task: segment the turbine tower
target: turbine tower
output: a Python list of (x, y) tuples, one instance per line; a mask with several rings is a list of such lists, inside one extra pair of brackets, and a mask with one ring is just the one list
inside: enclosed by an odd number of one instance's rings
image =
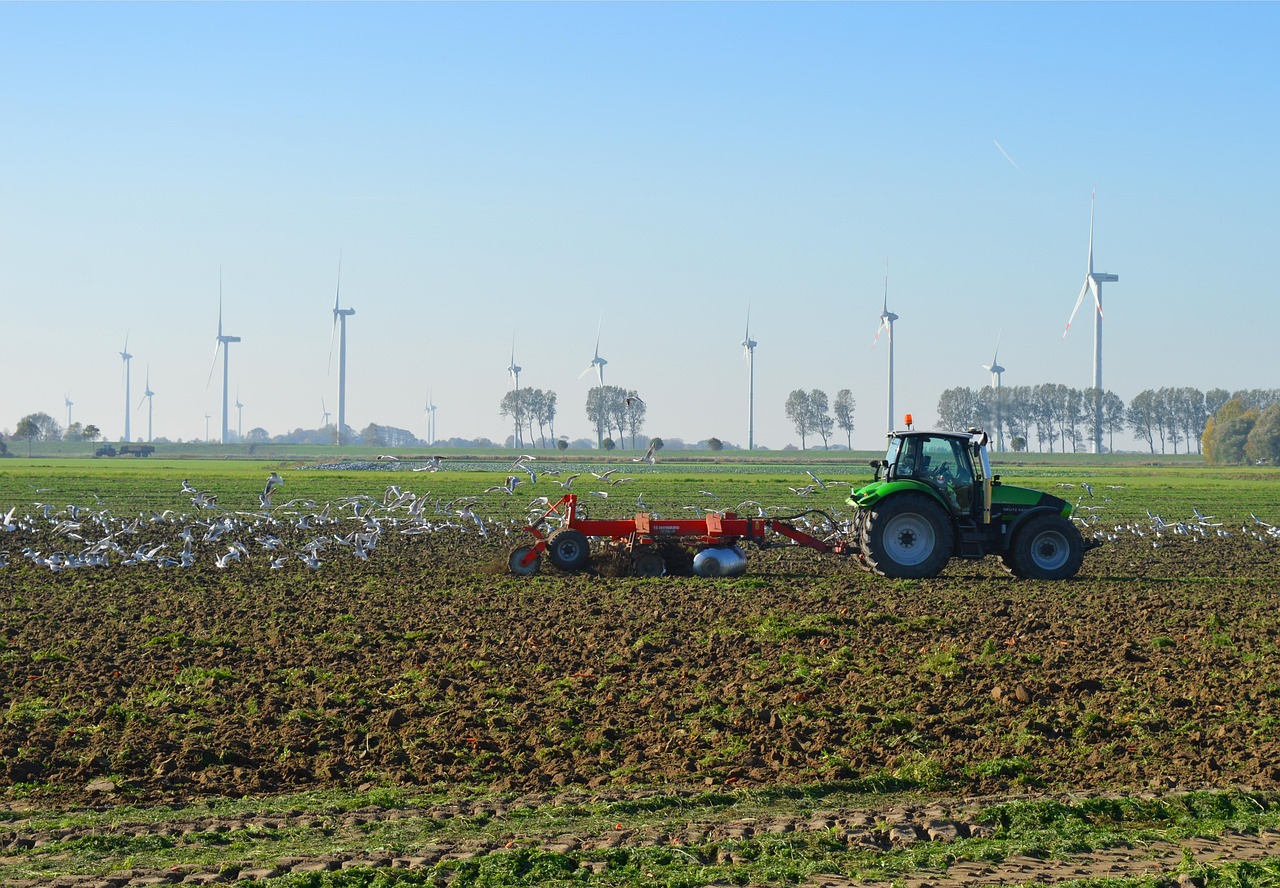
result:
[(153, 427), (152, 423), (153, 415), (153, 398), (155, 393), (150, 389), (149, 380), (149, 365), (146, 376), (146, 385), (143, 397), (140, 401), (138, 406), (141, 407), (143, 401), (148, 402), (148, 424), (147, 443), (152, 443), (153, 437), (152, 431)]
[(243, 442), (242, 425), (242, 420), (243, 404), (240, 400), (238, 385), (235, 406), (238, 412), (237, 423), (237, 437), (239, 441)]
[(339, 343), (339, 375), (336, 443), (341, 447), (346, 413), (346, 398), (345, 394), (346, 378), (346, 322), (348, 317), (355, 314), (354, 308), (341, 309), (339, 301), (340, 296), (341, 258), (340, 257), (333, 315), (333, 329), (331, 333), (330, 362), (332, 358), (333, 335), (340, 330)]
[(124, 435), (122, 440), (127, 443), (131, 441), (130, 413), (131, 399), (130, 391), (131, 361), (133, 355), (129, 353), (127, 348), (128, 336), (127, 332), (123, 351), (119, 353), (123, 361), (125, 389), (125, 402)]
[(211, 418), (210, 414), (206, 413), (204, 419), (205, 417), (205, 442), (209, 444), (209, 421)]
[(69, 396), (69, 391), (64, 396), (64, 402), (67, 412), (67, 428), (70, 429), (72, 421), (71, 407), (74, 406)]
[(221, 444), (227, 444), (229, 431), (229, 344), (241, 342), (241, 337), (224, 334), (222, 319), (222, 283), (220, 272), (219, 291), (218, 333), (216, 339), (215, 352), (210, 374), (210, 381), (217, 362), (218, 354), (221, 350), (223, 361), (223, 384), (221, 422)]
[(894, 429), (894, 356), (893, 323), (900, 317), (887, 309), (888, 262), (886, 258), (884, 305), (880, 316), (881, 322), (873, 342), (873, 349), (878, 341), (881, 331), (887, 331), (888, 351), (887, 405), (887, 422), (886, 435), (891, 434)]
[(758, 343), (750, 337), (749, 331), (750, 309), (750, 304), (748, 304), (746, 327), (743, 340), (741, 344), (744, 350), (743, 357), (748, 366), (749, 384), (748, 437), (748, 451), (754, 450), (754, 351)]
[(1003, 436), (1001, 376), (1005, 369), (998, 362), (998, 348), (1002, 335), (1002, 331), (998, 335), (995, 352), (991, 363), (981, 366), (991, 374), (991, 386), (994, 392), (996, 403), (996, 452), (1004, 452)]
[(428, 423), (428, 445), (434, 445), (436, 438), (435, 413), (437, 408), (434, 404), (430, 389), (425, 409), (425, 413), (429, 414)]
[[(590, 363), (579, 375), (579, 379), (594, 370), (597, 376), (598, 387), (603, 390), (603, 368), (608, 362), (599, 355), (599, 345), (602, 327), (602, 312), (601, 312), (594, 355)], [(598, 415), (596, 419), (597, 429), (597, 447), (601, 447), (603, 443), (603, 435), (602, 416)], [(601, 405), (597, 405), (598, 410)]]
[(1094, 367), (1093, 372), (1094, 406), (1094, 420), (1093, 453), (1102, 452), (1102, 400), (1103, 392), (1102, 369), (1102, 329), (1103, 313), (1101, 292), (1103, 283), (1119, 281), (1118, 275), (1094, 271), (1093, 247), (1094, 207), (1096, 197), (1096, 189), (1091, 196), (1090, 224), (1087, 271), (1083, 285), (1063, 334), (1064, 339), (1087, 293), (1092, 292), (1096, 310), (1094, 317)]
[(511, 363), (507, 369), (512, 379), (514, 396), (513, 401), (513, 411), (515, 426), (515, 432), (513, 438), (513, 444), (517, 449), (523, 446), (521, 438), (522, 430), (519, 394), (519, 375), (522, 368), (515, 363), (514, 350), (515, 338), (513, 333)]

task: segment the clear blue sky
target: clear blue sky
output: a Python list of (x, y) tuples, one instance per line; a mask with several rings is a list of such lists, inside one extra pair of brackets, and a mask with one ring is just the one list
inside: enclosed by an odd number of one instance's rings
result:
[(349, 322), (348, 424), (394, 424), (425, 436), (424, 401), (433, 389), (439, 435), (504, 439), (510, 428), (498, 415), (514, 338), (522, 384), (558, 392), (560, 435), (593, 437), (583, 406), (599, 313), (606, 382), (640, 390), (649, 406), (647, 434), (746, 443), (747, 378), (740, 347), (748, 303), (757, 347), (756, 442), (776, 449), (799, 440), (782, 413), (791, 389), (852, 390), (857, 400), (855, 447), (879, 448), (885, 427), (885, 340), (873, 349), (889, 259), (889, 307), (896, 312), (897, 409), (930, 425), (943, 388), (983, 385), (999, 331), (1005, 384), (1091, 385), (1092, 319), (1083, 309), (1064, 342), (1061, 334), (1085, 274), (1091, 189), (1097, 188), (1095, 268), (1121, 277), (1105, 287), (1105, 385), (1126, 400), (1147, 387), (1276, 387), (1280, 320), (1280, 175), (1277, 171), (1280, 4), (436, 3), (0, 3), (0, 278), (5, 366), (0, 430), (39, 410), (64, 423), (69, 392), (75, 420), (123, 433), (122, 345), (133, 357), (133, 437), (146, 434), (146, 411), (136, 409), (149, 367), (157, 435), (178, 440), (218, 434), (221, 367), (210, 383), (221, 269), (226, 332), (243, 337), (231, 350), (231, 386), (244, 402), (244, 428), (319, 427), (322, 398), (336, 412), (337, 371), (328, 369), (335, 278), (341, 252), (343, 301), (358, 312)]

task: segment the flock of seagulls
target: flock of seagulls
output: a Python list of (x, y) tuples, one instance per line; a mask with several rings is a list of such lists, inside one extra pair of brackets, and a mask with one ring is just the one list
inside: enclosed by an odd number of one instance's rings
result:
[[(521, 509), (502, 502), (544, 478), (566, 493), (584, 476), (596, 480), (585, 495), (605, 500), (635, 478), (619, 474), (618, 468), (561, 475), (556, 468), (533, 469), (536, 457), (526, 454), (512, 462), (504, 483), (487, 487), (480, 494), (447, 500), (406, 490), (397, 484), (387, 485), (381, 497), (353, 495), (321, 503), (300, 497), (275, 505), (286, 480), (273, 470), (257, 495), (257, 510), (238, 510), (222, 507), (217, 492), (199, 489), (184, 479), (178, 492), (191, 503), (191, 511), (149, 511), (130, 516), (115, 515), (100, 499), (94, 507), (37, 503), (25, 512), (15, 505), (0, 515), (0, 569), (18, 557), (54, 572), (83, 568), (144, 565), (177, 570), (205, 564), (224, 571), (239, 563), (267, 560), (271, 569), (315, 569), (340, 558), (368, 561), (386, 535), (418, 536), (449, 530), (488, 539), (492, 535), (519, 536), (526, 526), (541, 523), (554, 527), (563, 519), (547, 511), (553, 497), (536, 495)], [(1166, 538), (1210, 539), (1242, 536), (1268, 543), (1280, 542), (1280, 527), (1250, 513), (1250, 522), (1231, 525), (1195, 508), (1187, 519), (1168, 520), (1147, 510), (1146, 521), (1108, 522), (1091, 486), (1080, 482), (1083, 493), (1077, 501), (1073, 520), (1096, 539), (1117, 540), (1126, 534), (1149, 539), (1157, 549)], [(849, 522), (837, 508), (803, 509), (797, 516), (795, 506), (765, 505), (753, 499), (737, 503), (734, 513), (784, 517), (818, 536), (847, 533)], [(807, 470), (809, 484), (787, 488), (798, 499), (853, 483), (823, 479)], [(727, 511), (709, 503), (721, 498), (712, 490), (698, 490), (701, 501), (677, 507), (700, 516)], [(439, 456), (412, 471), (439, 471)], [(633, 500), (636, 511), (650, 511), (641, 492)], [(26, 545), (5, 548), (5, 537), (12, 535)], [(484, 517), (486, 511), (517, 517)], [(585, 504), (580, 502), (579, 515), (585, 515)], [(1104, 493), (1100, 503), (1112, 502)]]
[(394, 484), (387, 486), (381, 498), (358, 494), (321, 503), (299, 498), (273, 506), (272, 499), (286, 482), (277, 472), (270, 473), (258, 498), (260, 509), (251, 511), (231, 510), (218, 505), (218, 495), (183, 481), (179, 493), (189, 498), (193, 512), (151, 511), (128, 517), (116, 515), (101, 501), (94, 507), (37, 503), (26, 513), (13, 506), (0, 519), (0, 568), (7, 567), (15, 553), (3, 548), (5, 534), (21, 535), (28, 543), (19, 552), (24, 559), (55, 572), (81, 568), (142, 565), (178, 569), (206, 563), (224, 571), (236, 563), (265, 558), (274, 571), (297, 564), (313, 570), (341, 556), (366, 562), (388, 532), (412, 537), (446, 529), (488, 531), (486, 523), (475, 510), (478, 497), (466, 497), (445, 502), (428, 494), (419, 496)]

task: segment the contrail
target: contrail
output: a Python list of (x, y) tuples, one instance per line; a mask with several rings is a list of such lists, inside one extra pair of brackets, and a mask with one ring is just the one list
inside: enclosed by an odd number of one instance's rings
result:
[(998, 140), (993, 140), (994, 144), (1007, 161), (1008, 160), (1019, 173), (1023, 173), (1021, 169), (1018, 165), (999, 143)]

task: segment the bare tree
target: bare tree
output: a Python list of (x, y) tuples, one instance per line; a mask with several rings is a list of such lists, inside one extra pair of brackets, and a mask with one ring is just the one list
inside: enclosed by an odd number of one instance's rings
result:
[(842, 389), (837, 392), (833, 406), (835, 421), (838, 427), (846, 433), (848, 449), (852, 450), (851, 434), (854, 429), (854, 412), (857, 405), (850, 389)]
[(791, 421), (796, 432), (801, 438), (801, 450), (807, 449), (806, 442), (807, 435), (813, 431), (810, 402), (808, 394), (802, 390), (794, 390), (788, 397), (784, 407), (785, 416)]

